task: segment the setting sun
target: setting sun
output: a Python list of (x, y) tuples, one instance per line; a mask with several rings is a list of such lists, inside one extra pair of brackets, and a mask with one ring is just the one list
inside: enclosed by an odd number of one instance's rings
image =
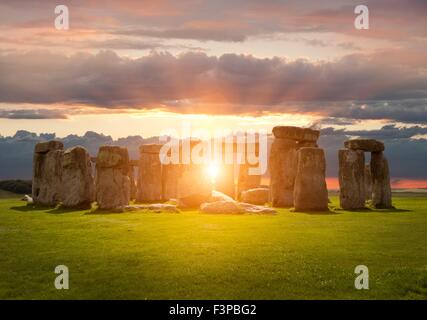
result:
[(219, 167), (215, 164), (210, 164), (208, 168), (207, 167), (207, 172), (212, 182), (216, 182), (215, 181), (218, 175), (219, 171)]

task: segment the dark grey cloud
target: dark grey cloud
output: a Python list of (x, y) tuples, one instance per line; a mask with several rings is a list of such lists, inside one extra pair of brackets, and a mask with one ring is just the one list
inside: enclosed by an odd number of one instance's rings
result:
[(391, 125), (387, 125), (378, 130), (368, 130), (370, 131), (363, 130), (359, 130), (345, 131), (348, 135), (352, 136), (356, 136), (366, 138), (370, 138), (382, 140), (386, 140), (405, 139), (413, 138), (419, 136), (427, 135), (427, 127), (414, 126), (408, 127), (398, 127), (392, 123)]
[[(391, 173), (392, 177), (408, 178), (413, 179), (427, 179), (427, 171), (425, 168), (425, 161), (427, 153), (427, 139), (414, 139), (413, 137), (427, 133), (427, 128), (416, 126), (404, 128), (400, 128), (393, 125), (389, 125), (377, 130), (367, 130), (349, 131), (342, 129), (325, 128), (321, 130), (321, 134), (319, 140), (319, 145), (325, 149), (327, 164), (327, 176), (336, 177), (338, 172), (338, 150), (344, 148), (344, 141), (355, 137), (372, 138), (384, 141), (385, 145), (385, 153), (389, 161)], [(369, 161), (369, 154), (366, 154), (366, 161)]]
[(382, 127), (383, 128), (372, 130), (356, 130), (338, 129), (331, 127), (322, 128), (320, 133), (324, 136), (342, 136), (367, 138), (383, 140), (402, 139), (407, 139), (414, 138), (420, 136), (427, 135), (427, 127), (423, 126), (398, 126), (395, 124), (390, 124)]
[[(351, 55), (332, 62), (311, 62), (307, 60), (288, 61), (280, 58), (260, 59), (247, 55), (226, 54), (219, 57), (209, 56), (200, 52), (189, 52), (177, 56), (167, 53), (155, 53), (136, 59), (121, 57), (111, 51), (103, 51), (97, 54), (77, 54), (69, 57), (42, 51), (34, 51), (23, 54), (0, 54), (0, 103), (11, 103), (50, 104), (54, 103), (87, 105), (105, 108), (128, 108), (143, 109), (162, 108), (173, 112), (219, 114), (257, 114), (267, 112), (315, 113), (328, 117), (348, 119), (387, 119), (411, 123), (427, 123), (427, 74), (411, 64), (407, 65), (400, 61), (383, 63), (377, 55)], [(60, 117), (61, 113), (37, 111), (33, 117)], [(24, 111), (11, 112), (3, 111), (3, 117), (19, 117)]]
[(67, 115), (61, 110), (39, 109), (28, 109), (6, 110), (0, 110), (0, 118), (13, 119), (68, 119)]
[(362, 101), (347, 103), (343, 105), (334, 107), (330, 115), (335, 117), (359, 119), (390, 119), (410, 123), (427, 123), (427, 99), (423, 98), (415, 99), (407, 99), (408, 94), (403, 90), (402, 94), (404, 97), (400, 100), (395, 101), (391, 99), (396, 98), (396, 93), (390, 92), (390, 99), (387, 100), (373, 101)]

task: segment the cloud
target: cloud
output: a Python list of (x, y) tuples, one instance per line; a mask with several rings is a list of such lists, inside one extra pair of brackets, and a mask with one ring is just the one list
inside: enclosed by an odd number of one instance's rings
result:
[(62, 111), (60, 110), (38, 109), (19, 109), (17, 110), (0, 110), (0, 118), (13, 119), (68, 119), (67, 115)]
[(240, 30), (231, 28), (226, 25), (220, 25), (217, 26), (201, 27), (194, 26), (190, 27), (184, 27), (169, 29), (140, 29), (122, 30), (113, 33), (116, 35), (120, 35), (144, 37), (162, 38), (171, 39), (187, 39), (207, 41), (208, 40), (219, 41), (242, 42), (247, 38), (246, 34)]
[(410, 139), (419, 136), (427, 134), (427, 127), (417, 126), (399, 127), (393, 124), (383, 126), (381, 129), (373, 130), (355, 130), (335, 129), (331, 127), (321, 129), (321, 134), (327, 136), (339, 135), (338, 136), (344, 135), (350, 137), (356, 137), (376, 139), (380, 140), (403, 139)]
[[(63, 104), (76, 104), (102, 108), (160, 109), (182, 113), (227, 114), (306, 113), (336, 118), (353, 119), (387, 119), (412, 123), (427, 123), (427, 74), (412, 64), (407, 65), (400, 59), (397, 64), (381, 63), (377, 55), (350, 55), (334, 61), (316, 62), (301, 59), (293, 61), (280, 58), (259, 59), (249, 55), (226, 54), (218, 57), (199, 52), (189, 52), (176, 56), (166, 52), (154, 53), (135, 59), (121, 57), (111, 51), (103, 51), (97, 54), (77, 54), (68, 56), (41, 51), (0, 55), (0, 103)], [(39, 111), (33, 116), (60, 117), (61, 113), (44, 113)], [(20, 111), (14, 113), (3, 111), (3, 117), (18, 116), (26, 112)]]
[[(402, 177), (414, 179), (427, 179), (427, 173), (425, 166), (425, 156), (427, 153), (427, 139), (412, 139), (420, 133), (425, 133), (427, 129), (417, 126), (403, 128), (399, 128), (393, 125), (389, 125), (377, 130), (367, 130), (349, 131), (342, 129), (338, 130), (331, 128), (322, 129), (319, 141), (319, 146), (325, 149), (327, 164), (327, 175), (331, 177), (336, 177), (338, 172), (338, 150), (344, 148), (344, 141), (357, 137), (372, 138), (384, 141), (385, 145), (385, 153), (389, 161), (390, 169), (392, 177)], [(369, 161), (369, 156), (367, 153), (365, 161)]]
[[(223, 0), (211, 1), (207, 0), (157, 1), (86, 1), (76, 0), (69, 4), (72, 28), (86, 28), (101, 34), (125, 34), (142, 37), (223, 41), (243, 41), (252, 36), (280, 33), (284, 34), (313, 32), (318, 33), (336, 33), (364, 38), (375, 38), (404, 41), (411, 39), (427, 37), (424, 19), (427, 12), (427, 3), (423, 0), (373, 0), (363, 1), (370, 8), (372, 28), (367, 32), (359, 32), (353, 27), (355, 2), (351, 0), (313, 1), (309, 0), (291, 1), (255, 1), (241, 0), (229, 1)], [(41, 2), (35, 7), (31, 0), (23, 1), (3, 1), (0, 5), (0, 25), (11, 28), (52, 27), (52, 9), (57, 5), (57, 1), (49, 0)]]

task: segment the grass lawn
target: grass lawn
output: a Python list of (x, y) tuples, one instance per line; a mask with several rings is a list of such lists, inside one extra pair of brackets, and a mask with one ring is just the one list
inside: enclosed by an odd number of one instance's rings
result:
[[(272, 299), (427, 299), (427, 196), (411, 196), (406, 194), (395, 198), (396, 211), (368, 211), (358, 212), (336, 211), (334, 215), (294, 213), (284, 209), (274, 216), (244, 215), (211, 215), (190, 211), (177, 214), (136, 212), (123, 214), (103, 214), (80, 211), (34, 208), (17, 199), (0, 199), (0, 299)], [(68, 266), (70, 273), (70, 290), (56, 290), (54, 286), (54, 267), (61, 264)], [(354, 288), (354, 268), (358, 265), (365, 265), (369, 267), (370, 289), (359, 291)], [(337, 199), (334, 195), (332, 205), (337, 206)]]

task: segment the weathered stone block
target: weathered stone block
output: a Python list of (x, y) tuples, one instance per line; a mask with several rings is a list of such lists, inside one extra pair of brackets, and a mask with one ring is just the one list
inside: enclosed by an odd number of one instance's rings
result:
[(343, 149), (339, 151), (339, 168), (340, 202), (341, 208), (349, 210), (361, 209), (365, 207), (365, 181), (364, 177), (365, 169), (365, 161), (364, 152), (360, 150), (355, 150)]
[(64, 147), (62, 142), (54, 140), (50, 141), (42, 142), (36, 144), (34, 152), (37, 153), (46, 153), (50, 151), (57, 150), (63, 150), (63, 146)]
[[(182, 207), (199, 207), (201, 203), (205, 202), (211, 197), (213, 186), (211, 178), (208, 174), (206, 164), (201, 164), (190, 162), (192, 163), (185, 163), (180, 166), (180, 171), (177, 189), (179, 205)], [(194, 157), (195, 153), (198, 157), (203, 157), (203, 146), (200, 140), (191, 140), (181, 144), (181, 157), (183, 153), (189, 150)]]
[(372, 198), (372, 180), (371, 169), (369, 164), (366, 164), (365, 167), (365, 178), (364, 176), (365, 184), (365, 199), (367, 200), (371, 200)]
[(312, 129), (307, 128), (303, 128), (291, 126), (277, 126), (272, 129), (273, 135), (277, 138), (286, 139), (290, 139), (298, 141), (306, 141), (315, 142), (319, 139), (320, 131)]
[(94, 180), (92, 176), (92, 171), (91, 162), (89, 154), (85, 148), (79, 146), (70, 148), (65, 151), (63, 156), (62, 171), (62, 188), (63, 192), (62, 197), (62, 202), (63, 206), (73, 208), (90, 208), (91, 204), (94, 200), (94, 190), (95, 192)]
[(96, 160), (96, 168), (118, 168), (120, 167), (128, 169), (129, 165), (129, 160), (128, 149), (117, 146), (100, 146), (98, 154)]
[(389, 169), (388, 162), (386, 158), (382, 152), (374, 152), (371, 156), (371, 160), (370, 165), (373, 185), (372, 190), (372, 204), (375, 208), (382, 209), (393, 208), (392, 203), (392, 197), (391, 190)]
[(198, 207), (202, 203), (207, 201), (211, 197), (212, 189), (212, 183), (210, 180), (210, 178), (206, 172), (206, 166), (197, 164), (187, 164), (181, 166), (181, 172), (180, 177), (178, 181), (178, 195), (179, 203), (181, 207)]
[(383, 143), (379, 141), (372, 139), (355, 139), (351, 140), (348, 140), (344, 142), (344, 146), (349, 149), (356, 150), (362, 150), (368, 152), (379, 152), (384, 151), (385, 148)]
[(96, 199), (100, 209), (120, 209), (128, 204), (130, 197), (129, 157), (127, 149), (116, 146), (102, 146), (99, 150), (96, 165)]
[(155, 144), (150, 144), (148, 145), (142, 145), (140, 148), (139, 175), (138, 182), (138, 190), (137, 201), (142, 202), (151, 202), (160, 201), (163, 199), (162, 190), (162, 166), (159, 155), (160, 150), (163, 145)]
[(237, 188), (237, 196), (240, 200), (241, 194), (242, 192), (250, 189), (257, 188), (260, 186), (261, 182), (261, 175), (255, 174), (257, 175), (251, 174), (249, 174), (249, 169), (258, 167), (258, 165), (253, 165), (246, 163), (239, 165), (239, 172)]
[(269, 201), (269, 189), (267, 188), (256, 188), (254, 189), (250, 189), (242, 192), (241, 201), (245, 203), (253, 204), (258, 205), (263, 205)]
[(163, 145), (161, 144), (144, 144), (146, 145), (141, 145), (139, 149), (140, 153), (146, 153), (159, 154), (161, 149)]
[(294, 189), (294, 201), (295, 211), (328, 211), (328, 196), (325, 175), (326, 166), (325, 157), (323, 149), (317, 148), (301, 148), (298, 152), (298, 166)]
[(294, 203), (293, 199), (294, 185), (297, 168), (297, 143), (293, 140), (276, 138), (273, 142), (271, 148), (269, 161), (270, 179), (270, 197), (273, 207), (293, 207)]
[(32, 198), (35, 204), (50, 206), (56, 206), (61, 201), (62, 177), (63, 143), (56, 141), (50, 141), (36, 144), (33, 160)]
[(181, 164), (167, 164), (162, 166), (162, 196), (163, 200), (177, 199), (178, 195), (178, 182), (180, 178), (181, 174)]
[(223, 193), (228, 195), (233, 198), (235, 198), (234, 165), (232, 164), (221, 164), (223, 165), (219, 165), (219, 169), (218, 174), (215, 181), (215, 189)]

